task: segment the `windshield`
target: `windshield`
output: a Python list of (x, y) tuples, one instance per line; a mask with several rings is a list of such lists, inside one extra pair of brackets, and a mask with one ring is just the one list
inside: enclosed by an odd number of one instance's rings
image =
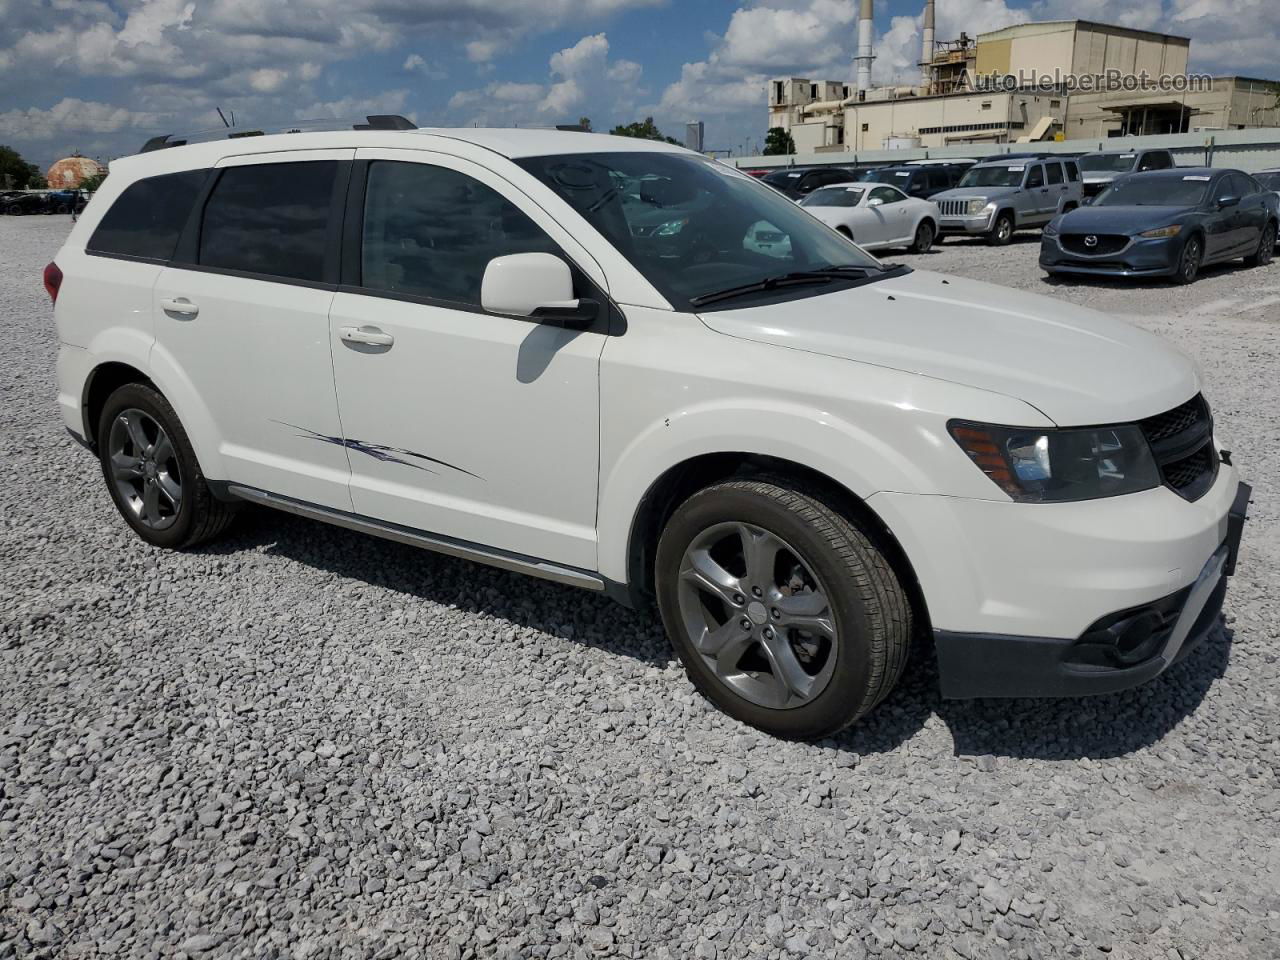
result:
[(976, 167), (971, 168), (963, 177), (957, 186), (961, 188), (978, 187), (1015, 187), (1021, 185), (1026, 168), (1025, 164), (1011, 164)]
[(773, 187), (780, 189), (785, 189), (795, 186), (802, 177), (805, 171), (801, 170), (787, 170), (789, 171), (776, 172), (768, 174), (761, 178), (766, 183)]
[(1147, 206), (1192, 207), (1197, 206), (1203, 201), (1209, 186), (1209, 176), (1191, 176), (1179, 178), (1162, 176), (1138, 175), (1116, 181), (1095, 200), (1095, 206)]
[(908, 170), (881, 169), (871, 171), (864, 182), (876, 182), (896, 185), (900, 187), (905, 187), (914, 171)]
[(1137, 158), (1136, 154), (1107, 153), (1087, 155), (1079, 159), (1079, 165), (1082, 171), (1096, 173), (1105, 172), (1120, 173), (1130, 171), (1134, 166)]
[(858, 205), (866, 189), (844, 185), (840, 185), (820, 189), (809, 195), (801, 201), (801, 206), (810, 207), (854, 207)]
[[(843, 267), (854, 268), (846, 278), (825, 277), (829, 284), (883, 272), (878, 261), (778, 193), (734, 169), (699, 156), (672, 152), (641, 151), (603, 154), (577, 154), (520, 159), (515, 162), (553, 190), (590, 223), (678, 309), (694, 309), (693, 301), (732, 288), (771, 280), (781, 275)], [(822, 289), (798, 286), (760, 291), (769, 296), (802, 296)]]
[(1280, 172), (1264, 173), (1255, 175), (1255, 178), (1265, 189), (1280, 192)]

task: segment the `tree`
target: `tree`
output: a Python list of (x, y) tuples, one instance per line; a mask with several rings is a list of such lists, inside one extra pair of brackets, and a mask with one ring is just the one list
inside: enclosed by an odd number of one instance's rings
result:
[(781, 127), (771, 127), (767, 134), (763, 154), (767, 156), (782, 155), (792, 155), (796, 153), (795, 143), (789, 131)]
[(592, 132), (592, 124), (590, 118), (584, 116), (579, 119), (578, 124), (584, 132)]
[(94, 192), (99, 188), (108, 175), (105, 172), (88, 177), (81, 181), (79, 188), (80, 189), (90, 193)]
[(45, 186), (44, 178), (36, 165), (26, 162), (17, 151), (6, 145), (0, 145), (0, 187), (7, 189), (39, 189)]
[(635, 122), (625, 125), (618, 125), (610, 131), (612, 135), (667, 142), (676, 145), (681, 145), (679, 140), (663, 135), (657, 127), (652, 117), (646, 117), (643, 122)]

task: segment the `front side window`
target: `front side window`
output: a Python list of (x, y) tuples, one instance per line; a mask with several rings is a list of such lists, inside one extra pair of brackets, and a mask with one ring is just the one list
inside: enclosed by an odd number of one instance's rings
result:
[(560, 254), (557, 245), (526, 215), (507, 199), (470, 176), (441, 166), (393, 161), (372, 161), (369, 166), (364, 215), (361, 267), (361, 285), (370, 289), (476, 306), (480, 305), (483, 276), (491, 259), (511, 254), (541, 252)]
[(208, 170), (194, 170), (148, 178), (135, 182), (125, 190), (106, 213), (86, 245), (89, 251), (120, 256), (165, 261), (172, 257), (180, 235), (208, 174)]
[(517, 164), (547, 186), (576, 211), (641, 272), (677, 309), (700, 309), (712, 295), (727, 306), (741, 306), (745, 299), (720, 300), (718, 296), (733, 287), (769, 282), (761, 295), (791, 297), (821, 292), (844, 279), (833, 274), (829, 282), (793, 280), (783, 287), (771, 285), (781, 274), (848, 268), (851, 279), (881, 273), (880, 263), (813, 218), (783, 196), (723, 164), (686, 153), (647, 151), (546, 156), (520, 159)]
[(203, 266), (294, 280), (321, 282), (324, 278), (324, 265), (331, 208), (338, 169), (338, 161), (308, 161), (228, 167), (223, 170), (206, 206), (201, 229), (198, 263)]

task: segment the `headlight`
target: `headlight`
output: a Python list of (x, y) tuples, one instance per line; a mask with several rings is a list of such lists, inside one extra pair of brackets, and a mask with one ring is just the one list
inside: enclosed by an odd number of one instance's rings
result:
[(1146, 231), (1139, 235), (1143, 238), (1169, 238), (1179, 235), (1182, 229), (1181, 225), (1170, 226)]
[(1162, 482), (1148, 444), (1139, 428), (1131, 425), (1079, 429), (1049, 430), (995, 426), (954, 420), (947, 427), (958, 444), (987, 476), (1013, 499), (1022, 502), (1068, 502), (1116, 496), (1157, 488)]
[(679, 235), (687, 224), (689, 219), (685, 219), (675, 220), (665, 223), (656, 229), (655, 236), (664, 237), (669, 237)]
[(981, 214), (988, 205), (988, 201), (981, 199), (974, 199), (969, 201), (967, 208), (968, 214), (972, 215)]

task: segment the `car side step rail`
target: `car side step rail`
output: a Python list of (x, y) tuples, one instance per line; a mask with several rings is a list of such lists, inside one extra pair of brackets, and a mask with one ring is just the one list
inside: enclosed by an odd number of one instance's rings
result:
[(563, 584), (600, 592), (606, 589), (606, 582), (598, 575), (587, 571), (440, 535), (432, 534), (406, 527), (298, 500), (250, 487), (230, 483), (224, 490), (233, 497), (274, 509), (415, 547)]

